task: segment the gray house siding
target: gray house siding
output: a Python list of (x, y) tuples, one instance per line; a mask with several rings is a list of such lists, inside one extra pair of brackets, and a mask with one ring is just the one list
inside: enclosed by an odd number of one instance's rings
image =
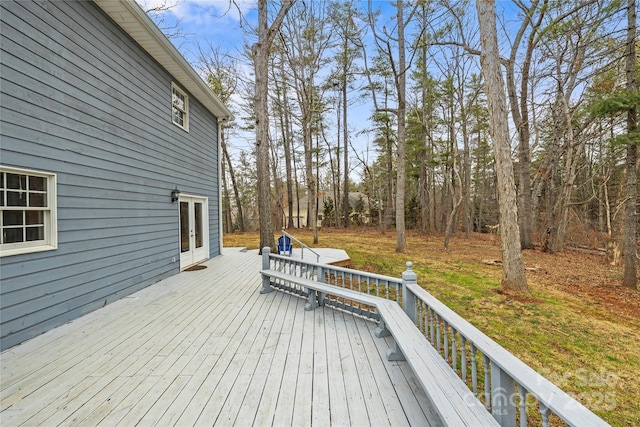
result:
[(179, 228), (178, 203), (171, 203), (170, 192), (177, 185), (182, 193), (209, 197), (210, 257), (218, 255), (220, 243), (218, 209), (218, 151), (216, 118), (193, 97), (189, 95), (189, 133), (171, 123), (171, 84), (174, 79), (107, 16), (91, 2), (33, 2), (1, 1), (0, 6), (0, 53), (2, 60), (0, 67), (0, 165), (54, 173), (57, 177), (58, 250), (0, 257), (0, 295), (1, 349), (5, 349), (174, 274), (179, 272)]

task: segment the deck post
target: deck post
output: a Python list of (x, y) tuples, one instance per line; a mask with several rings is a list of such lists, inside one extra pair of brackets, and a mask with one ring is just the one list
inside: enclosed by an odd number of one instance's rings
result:
[(310, 288), (306, 288), (306, 291), (308, 295), (307, 300), (307, 302), (304, 307), (305, 311), (309, 311), (313, 310), (318, 307), (317, 298), (317, 294), (315, 290)]
[(514, 380), (495, 363), (491, 360), (491, 412), (494, 417), (502, 427), (516, 427), (516, 416), (515, 385)]
[[(317, 270), (317, 275), (316, 280), (320, 283), (325, 283), (324, 276), (324, 269), (318, 265)], [(322, 307), (323, 305), (324, 307), (324, 292), (318, 292), (317, 295), (318, 305)]]
[[(262, 249), (262, 270), (270, 270), (270, 247), (267, 246)], [(263, 275), (262, 280), (262, 287), (260, 291), (261, 294), (265, 294), (268, 293), (273, 292), (273, 288), (270, 285), (270, 279), (267, 275)]]
[(408, 290), (407, 287), (408, 284), (417, 284), (417, 276), (412, 269), (413, 262), (407, 261), (406, 265), (407, 269), (402, 273), (402, 290), (403, 308), (408, 317), (415, 323), (416, 321), (416, 302), (415, 295)]

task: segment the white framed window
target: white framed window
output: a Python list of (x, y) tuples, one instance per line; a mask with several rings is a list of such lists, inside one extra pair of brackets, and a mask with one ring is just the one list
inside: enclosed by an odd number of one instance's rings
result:
[(189, 129), (189, 100), (187, 94), (183, 91), (174, 83), (172, 83), (172, 122), (186, 131), (190, 130)]
[(49, 250), (57, 249), (57, 217), (56, 194), (56, 175), (51, 173), (0, 166), (0, 257)]

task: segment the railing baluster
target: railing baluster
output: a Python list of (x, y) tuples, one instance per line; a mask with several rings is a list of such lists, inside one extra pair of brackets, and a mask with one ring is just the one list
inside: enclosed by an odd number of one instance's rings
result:
[(466, 339), (461, 333), (461, 370), (463, 382), (467, 383), (466, 382), (467, 372), (466, 348)]
[(488, 411), (492, 407), (490, 406), (491, 400), (490, 388), (489, 365), (489, 360), (487, 356), (483, 354), (484, 372), (484, 380), (485, 402), (485, 406)]
[(443, 331), (444, 351), (444, 360), (448, 362), (449, 354), (449, 350), (448, 329), (448, 323), (445, 321), (443, 321)]
[(549, 427), (549, 421), (550, 411), (548, 407), (546, 406), (541, 402), (539, 404), (539, 410), (541, 414), (542, 422), (542, 427)]
[(457, 332), (452, 325), (451, 329), (452, 343), (452, 349), (451, 353), (452, 357), (452, 369), (457, 372), (457, 359), (456, 342), (456, 338)]
[(510, 427), (516, 427), (516, 415), (517, 411), (515, 399), (515, 382), (511, 376), (506, 372), (493, 360), (491, 360), (491, 402), (492, 414), (501, 426)]
[(472, 373), (472, 384), (473, 392), (476, 397), (478, 396), (477, 389), (477, 371), (476, 352), (476, 348), (473, 343), (474, 342), (470, 342), (471, 357)]
[(518, 387), (520, 391), (520, 427), (527, 427), (528, 423), (527, 416), (526, 408), (527, 409), (526, 401), (527, 395), (527, 391), (523, 386), (519, 384)]
[(435, 330), (434, 332), (435, 324), (434, 326), (435, 320), (435, 311), (430, 308), (430, 341), (433, 347), (435, 343), (434, 339), (435, 337)]
[(440, 330), (440, 318), (438, 314), (436, 312), (436, 340), (437, 346), (436, 348), (439, 353), (441, 349)]

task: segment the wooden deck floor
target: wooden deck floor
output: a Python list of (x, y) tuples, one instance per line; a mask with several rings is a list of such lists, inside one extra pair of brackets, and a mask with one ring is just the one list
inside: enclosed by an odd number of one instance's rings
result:
[(433, 412), (405, 362), (388, 362), (384, 355), (391, 342), (374, 337), (375, 323), (328, 308), (305, 312), (303, 299), (280, 292), (261, 295), (259, 271), (261, 258), (254, 254), (225, 250), (223, 255), (207, 262), (207, 269), (179, 274), (2, 353), (0, 357), (1, 368), (0, 423), (3, 427), (23, 425), (121, 425), (125, 426), (256, 425), (294, 426), (363, 425), (437, 425)]

